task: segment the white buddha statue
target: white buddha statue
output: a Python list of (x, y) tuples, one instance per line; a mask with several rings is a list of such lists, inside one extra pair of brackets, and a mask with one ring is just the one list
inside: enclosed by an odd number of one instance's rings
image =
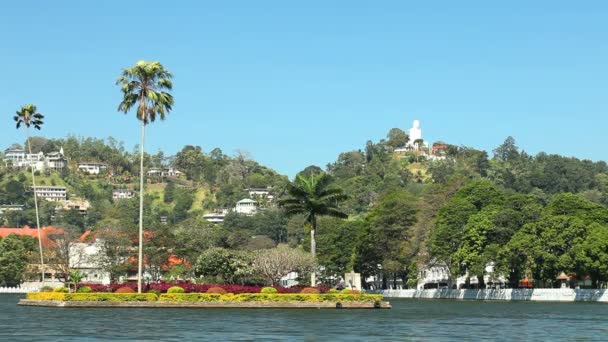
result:
[(414, 119), (412, 128), (409, 129), (409, 140), (408, 145), (413, 146), (414, 146), (414, 142), (419, 139), (422, 139), (422, 131), (420, 127), (420, 123), (419, 120), (415, 120)]

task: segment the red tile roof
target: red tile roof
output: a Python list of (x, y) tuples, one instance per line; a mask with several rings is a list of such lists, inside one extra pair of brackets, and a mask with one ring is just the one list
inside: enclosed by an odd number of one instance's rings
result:
[[(38, 238), (38, 233), (36, 228), (30, 228), (29, 226), (25, 226), (22, 228), (0, 228), (0, 237), (4, 238), (12, 234), (23, 236), (29, 236), (36, 239)], [(53, 246), (54, 242), (50, 239), (49, 240), (49, 235), (61, 234), (65, 234), (65, 231), (51, 226), (41, 227), (41, 233), (40, 231), (43, 246), (46, 247)]]

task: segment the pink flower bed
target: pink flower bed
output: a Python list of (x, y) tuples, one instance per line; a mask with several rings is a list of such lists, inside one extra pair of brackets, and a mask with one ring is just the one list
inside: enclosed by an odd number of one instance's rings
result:
[[(151, 284), (145, 284), (143, 290), (145, 291), (154, 290), (166, 293), (169, 288), (173, 286), (178, 286), (183, 287), (186, 293), (206, 293), (209, 288), (214, 287), (219, 287), (224, 289), (228, 293), (232, 293), (236, 294), (243, 293), (259, 293), (263, 287), (257, 286), (232, 285), (228, 284), (223, 285), (211, 284), (174, 283), (153, 283)], [(80, 284), (80, 286), (90, 286), (93, 292), (115, 292), (118, 288), (125, 287), (131, 288), (135, 291), (137, 291), (137, 283), (131, 283), (115, 284), (117, 283), (109, 285), (91, 284)], [(298, 293), (306, 286), (294, 286), (289, 288), (280, 286), (275, 286), (275, 287), (279, 293)], [(328, 291), (330, 287), (324, 286), (318, 286), (316, 287), (322, 294)]]

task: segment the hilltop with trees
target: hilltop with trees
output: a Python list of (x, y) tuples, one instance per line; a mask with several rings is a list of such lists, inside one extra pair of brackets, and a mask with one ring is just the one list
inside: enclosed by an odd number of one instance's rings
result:
[[(513, 138), (508, 138), (490, 154), (485, 151), (438, 141), (434, 146), (442, 146), (432, 153), (420, 153), (421, 147), (402, 153), (395, 152), (408, 143), (407, 134), (398, 128), (390, 130), (386, 138), (376, 142), (368, 141), (362, 149), (342, 153), (326, 167), (310, 166), (303, 170), (292, 184), (287, 177), (256, 162), (242, 151), (230, 156), (216, 148), (206, 151), (199, 146), (187, 145), (174, 156), (144, 153), (144, 170), (173, 167), (184, 173), (183, 177), (146, 177), (143, 226), (155, 237), (144, 245), (144, 253), (161, 266), (170, 253), (195, 268), (182, 270), (184, 274), (203, 276), (197, 263), (206, 252), (218, 248), (227, 252), (209, 254), (215, 258), (226, 258), (236, 265), (243, 262), (241, 255), (286, 244), (293, 248), (316, 249), (317, 281), (328, 284), (338, 281), (336, 277), (352, 270), (362, 273), (363, 277), (377, 276), (385, 287), (400, 282), (414, 286), (422, 266), (437, 263), (446, 265), (454, 277), (466, 274), (483, 280), (486, 265), (492, 262), (514, 287), (521, 278), (528, 277), (549, 286), (562, 271), (579, 278), (588, 277), (598, 286), (608, 281), (608, 207), (608, 167), (605, 163), (542, 153), (532, 156), (518, 148)], [(90, 229), (107, 238), (109, 244), (130, 243), (130, 239), (118, 239), (117, 230), (128, 236), (137, 233), (138, 199), (112, 200), (112, 190), (118, 188), (138, 189), (140, 161), (138, 146), (129, 152), (118, 140), (71, 137), (63, 139), (30, 138), (31, 150), (47, 152), (63, 147), (70, 164), (63, 172), (41, 173), (35, 181), (67, 186), (69, 195), (87, 199), (92, 204), (87, 215), (55, 211), (52, 202), (40, 202), (40, 224), (71, 228), (80, 232)], [(25, 204), (24, 211), (5, 211), (2, 218), (7, 226), (35, 225), (32, 196), (26, 195), (31, 177), (26, 171), (4, 167), (0, 172), (0, 204)], [(288, 199), (297, 199), (307, 181), (322, 176), (330, 189), (340, 189), (340, 200), (331, 202), (331, 212), (344, 215), (314, 215), (314, 223), (305, 206), (295, 210), (294, 204), (306, 202), (301, 198), (292, 203)], [(277, 200), (264, 203), (255, 215), (228, 214), (223, 223), (212, 223), (203, 219), (203, 214), (234, 206), (237, 201), (249, 197), (247, 188), (270, 188)], [(74, 166), (81, 161), (98, 161), (108, 164), (108, 169), (98, 175), (83, 174)], [(254, 281), (238, 277), (237, 268), (230, 268), (221, 277), (236, 282)], [(118, 273), (123, 265), (111, 265)]]

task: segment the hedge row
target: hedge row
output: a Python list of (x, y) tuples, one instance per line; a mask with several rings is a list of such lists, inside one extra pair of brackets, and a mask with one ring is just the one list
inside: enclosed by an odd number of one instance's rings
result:
[(268, 294), (257, 293), (235, 294), (177, 293), (163, 294), (159, 297), (153, 293), (146, 293), (142, 294), (132, 293), (69, 293), (42, 292), (38, 293), (28, 293), (26, 298), (33, 300), (85, 301), (114, 301), (118, 302), (135, 301), (190, 302), (374, 302), (382, 300), (382, 295), (362, 294)]
[(38, 300), (49, 300), (72, 301), (112, 301), (121, 302), (144, 301), (158, 301), (158, 296), (153, 293), (136, 294), (138, 293), (58, 293), (54, 292), (50, 293), (41, 292), (39, 293), (28, 293), (26, 296), (27, 299)]
[(163, 294), (159, 297), (159, 301), (172, 302), (374, 302), (383, 300), (383, 295), (363, 294), (265, 294), (259, 293), (237, 294), (207, 294), (203, 293), (199, 294), (194, 293), (184, 294)]

